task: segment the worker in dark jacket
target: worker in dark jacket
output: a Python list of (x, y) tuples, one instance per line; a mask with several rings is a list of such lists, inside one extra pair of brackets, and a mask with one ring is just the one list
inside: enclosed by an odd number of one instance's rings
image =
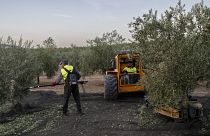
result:
[(77, 80), (79, 80), (81, 76), (80, 74), (73, 66), (69, 65), (68, 64), (68, 60), (64, 59), (59, 64), (60, 70), (60, 74), (57, 78), (52, 84), (52, 86), (54, 86), (59, 83), (62, 79), (65, 81), (64, 90), (64, 96), (63, 113), (64, 115), (68, 115), (67, 113), (68, 109), (68, 105), (69, 97), (71, 96), (71, 92), (76, 103), (78, 113), (82, 115), (85, 114), (82, 111), (80, 101), (79, 89), (78, 87)]

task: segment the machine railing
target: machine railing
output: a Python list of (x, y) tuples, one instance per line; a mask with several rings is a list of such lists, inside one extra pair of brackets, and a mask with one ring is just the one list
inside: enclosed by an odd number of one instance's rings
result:
[(129, 85), (134, 85), (138, 84), (138, 83), (140, 79), (140, 74), (138, 73), (133, 74), (135, 73), (123, 73), (125, 74), (120, 74), (120, 78), (119, 76), (120, 82), (120, 86)]

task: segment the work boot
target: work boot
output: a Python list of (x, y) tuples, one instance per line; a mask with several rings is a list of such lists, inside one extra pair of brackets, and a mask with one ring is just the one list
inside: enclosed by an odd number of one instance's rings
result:
[(85, 114), (80, 110), (79, 109), (78, 114), (82, 116), (83, 115)]
[(63, 112), (63, 116), (68, 116), (70, 115), (66, 112)]

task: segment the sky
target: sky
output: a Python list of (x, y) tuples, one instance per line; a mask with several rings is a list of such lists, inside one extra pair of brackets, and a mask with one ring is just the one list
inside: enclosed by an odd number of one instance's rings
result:
[[(14, 39), (17, 40), (21, 37), (25, 40), (33, 40), (33, 44), (40, 44), (49, 37), (53, 37), (58, 47), (67, 47), (72, 43), (78, 46), (85, 46), (87, 41), (95, 38), (96, 36), (101, 37), (103, 33), (110, 32), (113, 30), (115, 30), (125, 38), (132, 39), (129, 30), (128, 24), (133, 21), (133, 17), (141, 17), (144, 13), (148, 13), (149, 9), (157, 10), (159, 14), (162, 13), (171, 6), (173, 7), (177, 4), (178, 0), (0, 0), (0, 37), (3, 37), (3, 40), (6, 40), (9, 35)], [(186, 5), (186, 9), (190, 10), (193, 4), (201, 2), (201, 0), (182, 0), (182, 3)], [(210, 7), (210, 0), (204, 0), (204, 4)]]

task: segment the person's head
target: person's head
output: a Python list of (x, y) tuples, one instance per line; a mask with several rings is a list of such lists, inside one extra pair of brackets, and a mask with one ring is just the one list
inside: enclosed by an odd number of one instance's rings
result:
[(62, 68), (66, 65), (68, 65), (68, 60), (66, 59), (64, 59), (60, 61), (59, 66), (60, 67)]
[(128, 66), (131, 67), (133, 66), (133, 64), (132, 60), (129, 60), (128, 62)]

